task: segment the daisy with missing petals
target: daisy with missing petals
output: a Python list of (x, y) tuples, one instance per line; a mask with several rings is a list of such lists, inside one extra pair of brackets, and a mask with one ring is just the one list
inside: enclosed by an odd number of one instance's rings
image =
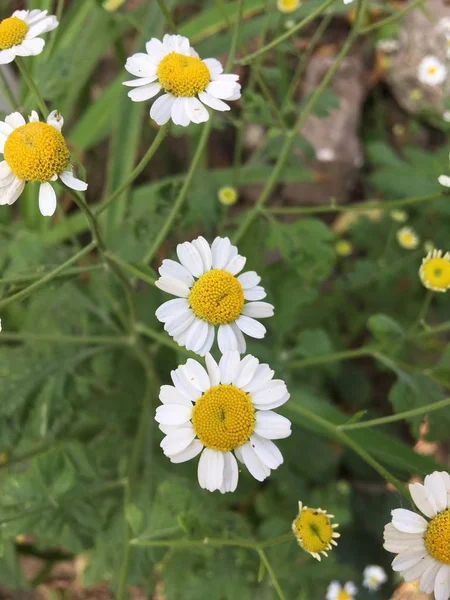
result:
[(337, 545), (336, 539), (341, 535), (335, 531), (339, 524), (333, 524), (329, 521), (335, 516), (319, 508), (313, 509), (303, 505), (299, 500), (299, 512), (292, 524), (292, 530), (300, 546), (313, 557), (319, 561), (321, 560), (321, 555), (328, 557), (327, 551), (332, 550), (332, 547)]
[(396, 237), (399, 244), (403, 249), (412, 250), (417, 248), (419, 244), (419, 238), (412, 228), (408, 227), (403, 227), (397, 231)]
[(240, 99), (239, 75), (223, 74), (223, 68), (220, 62), (213, 58), (201, 60), (184, 36), (166, 34), (162, 41), (155, 38), (146, 43), (146, 53), (139, 53), (129, 57), (124, 68), (139, 79), (127, 81), (123, 85), (136, 88), (127, 94), (135, 102), (150, 100), (162, 90), (164, 94), (153, 103), (149, 116), (161, 126), (171, 119), (176, 125), (187, 126), (190, 122), (199, 123), (209, 120), (209, 113), (205, 106), (220, 111), (227, 111), (231, 108), (222, 100), (231, 101)]
[(363, 576), (363, 586), (372, 591), (377, 591), (387, 580), (387, 574), (381, 566), (375, 565), (369, 565), (364, 569)]
[(433, 249), (422, 261), (419, 271), (419, 275), (422, 282), (425, 287), (436, 292), (446, 292), (450, 287), (450, 255), (449, 251), (444, 254), (442, 250)]
[(14, 60), (16, 56), (33, 56), (41, 53), (46, 42), (38, 36), (53, 30), (59, 25), (56, 16), (51, 15), (47, 15), (47, 10), (40, 10), (36, 9), (31, 11), (25, 10), (19, 10), (14, 12), (12, 16), (4, 19), (0, 23), (0, 65), (10, 63)]
[(326, 600), (353, 600), (357, 592), (357, 589), (353, 582), (347, 582), (342, 588), (338, 581), (332, 581), (329, 586), (327, 590)]
[(155, 418), (165, 436), (161, 443), (164, 454), (175, 464), (190, 460), (201, 453), (198, 465), (198, 480), (201, 487), (209, 491), (232, 492), (236, 489), (238, 481), (238, 467), (236, 458), (246, 466), (252, 476), (259, 481), (265, 480), (284, 461), (281, 452), (271, 440), (286, 438), (291, 434), (291, 421), (271, 410), (282, 405), (290, 398), (284, 381), (273, 379), (274, 371), (249, 354), (240, 360), (239, 352), (224, 353), (218, 365), (210, 354), (205, 355), (206, 369), (196, 360), (191, 359), (170, 373), (174, 386), (165, 385), (161, 387), (159, 397), (163, 405), (157, 408)]
[(64, 121), (62, 116), (56, 111), (51, 111), (46, 123), (40, 122), (37, 112), (32, 111), (28, 124), (21, 114), (16, 112), (6, 116), (5, 121), (0, 121), (0, 151), (4, 156), (4, 160), (0, 162), (0, 205), (12, 205), (21, 194), (27, 182), (39, 182), (39, 209), (43, 216), (52, 216), (56, 209), (56, 194), (50, 182), (55, 182), (59, 177), (65, 185), (75, 190), (83, 191), (87, 189), (87, 184), (74, 177), (70, 163), (70, 153), (61, 131)]
[(418, 79), (423, 83), (432, 86), (438, 85), (444, 82), (447, 76), (447, 68), (439, 59), (433, 56), (425, 56), (420, 63), (418, 69)]
[(427, 519), (416, 513), (406, 509), (396, 509), (392, 511), (392, 521), (385, 526), (384, 533), (384, 549), (397, 555), (392, 563), (393, 570), (400, 573), (404, 579), (408, 582), (420, 579), (419, 587), (421, 592), (428, 594), (434, 593), (435, 600), (448, 600), (450, 596), (450, 474), (437, 471), (425, 477), (424, 485), (417, 483), (409, 485), (411, 496), (418, 509), (425, 515)]
[(219, 349), (223, 352), (237, 350), (242, 354), (247, 349), (243, 334), (260, 339), (264, 337), (267, 329), (254, 318), (264, 318), (273, 316), (273, 305), (261, 301), (266, 295), (264, 288), (259, 286), (260, 278), (255, 271), (246, 272), (236, 277), (246, 264), (246, 258), (239, 255), (236, 247), (232, 245), (228, 238), (217, 237), (211, 245), (201, 236), (191, 242), (186, 242), (177, 246), (177, 253), (180, 263), (168, 259), (164, 260), (159, 270), (161, 277), (154, 283), (160, 289), (178, 297), (161, 305), (156, 312), (157, 318), (164, 323), (164, 328), (178, 344), (202, 356), (209, 352), (214, 342), (216, 326), (218, 329), (217, 338)]

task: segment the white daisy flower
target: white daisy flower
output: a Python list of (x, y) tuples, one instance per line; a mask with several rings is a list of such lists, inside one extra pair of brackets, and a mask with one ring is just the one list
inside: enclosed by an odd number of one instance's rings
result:
[(420, 240), (418, 236), (414, 230), (410, 227), (405, 226), (399, 229), (396, 234), (397, 240), (400, 246), (405, 249), (410, 250), (416, 249), (418, 247)]
[(446, 472), (436, 472), (425, 477), (424, 485), (417, 482), (408, 486), (413, 500), (417, 507), (428, 519), (424, 519), (421, 515), (406, 509), (396, 509), (391, 511), (392, 521), (385, 526), (384, 533), (384, 549), (397, 555), (392, 563), (393, 570), (400, 573), (407, 582), (420, 579), (419, 590), (429, 595), (434, 592), (435, 600), (448, 600), (450, 596), (450, 475)]
[(227, 111), (231, 109), (223, 100), (231, 101), (239, 99), (241, 86), (237, 83), (240, 76), (232, 74), (223, 74), (223, 68), (220, 62), (213, 58), (201, 60), (184, 36), (166, 34), (162, 41), (155, 38), (146, 43), (146, 53), (135, 54), (128, 59), (125, 66), (126, 71), (139, 78), (124, 82), (124, 85), (136, 88), (127, 93), (131, 100), (138, 102), (149, 100), (162, 90), (166, 92), (154, 102), (149, 115), (161, 126), (171, 119), (176, 125), (187, 126), (190, 122), (199, 123), (209, 120), (209, 113), (205, 106), (220, 111)]
[(369, 565), (364, 569), (363, 574), (363, 586), (372, 591), (377, 591), (387, 580), (387, 575), (385, 571), (381, 566), (375, 565)]
[(438, 85), (443, 83), (447, 76), (447, 68), (436, 56), (425, 56), (420, 63), (418, 67), (418, 79), (423, 83), (432, 86)]
[(437, 26), (437, 30), (442, 33), (447, 37), (450, 37), (450, 17), (442, 17), (438, 22)]
[(160, 289), (178, 297), (161, 305), (156, 312), (157, 319), (164, 323), (164, 328), (178, 344), (202, 356), (209, 352), (214, 342), (216, 326), (218, 346), (221, 352), (237, 350), (242, 354), (247, 350), (243, 333), (259, 340), (265, 336), (266, 328), (255, 319), (273, 317), (274, 305), (261, 301), (266, 295), (264, 288), (259, 285), (261, 278), (252, 270), (235, 277), (244, 267), (247, 259), (239, 255), (236, 247), (231, 244), (229, 238), (217, 237), (211, 245), (201, 236), (191, 242), (186, 242), (177, 246), (177, 253), (180, 263), (168, 259), (164, 260), (159, 270), (161, 277), (154, 283)]
[(40, 122), (36, 111), (32, 111), (28, 124), (20, 113), (15, 112), (5, 117), (5, 121), (0, 121), (0, 154), (4, 154), (4, 160), (0, 162), (0, 205), (12, 205), (21, 194), (27, 182), (39, 182), (39, 209), (43, 216), (52, 216), (56, 209), (56, 194), (50, 183), (60, 178), (63, 183), (74, 190), (83, 191), (87, 189), (87, 184), (74, 177), (70, 163), (70, 153), (61, 131), (64, 121), (63, 117), (56, 111), (52, 111), (49, 115), (46, 123)]
[(347, 582), (342, 588), (338, 581), (332, 581), (328, 587), (327, 591), (326, 600), (353, 600), (357, 592), (357, 589), (353, 582)]
[(159, 397), (163, 405), (157, 408), (155, 418), (165, 436), (161, 443), (164, 454), (174, 463), (186, 462), (201, 453), (198, 465), (198, 480), (201, 487), (211, 492), (218, 490), (222, 493), (235, 491), (238, 481), (238, 467), (236, 458), (246, 466), (252, 476), (259, 481), (265, 480), (273, 469), (279, 468), (283, 461), (282, 454), (271, 440), (286, 438), (291, 434), (291, 421), (271, 410), (282, 405), (290, 398), (284, 381), (273, 379), (274, 371), (251, 355), (247, 355), (241, 360), (238, 351), (224, 353), (218, 365), (210, 354), (205, 355), (206, 369), (196, 360), (191, 359), (170, 373), (174, 386), (165, 385), (161, 387)]
[(40, 10), (36, 9), (31, 11), (25, 10), (18, 10), (14, 12), (12, 16), (4, 19), (0, 23), (0, 65), (10, 63), (14, 60), (16, 56), (34, 56), (41, 53), (46, 42), (38, 36), (53, 30), (59, 25), (56, 16), (51, 15), (47, 15), (47, 10)]

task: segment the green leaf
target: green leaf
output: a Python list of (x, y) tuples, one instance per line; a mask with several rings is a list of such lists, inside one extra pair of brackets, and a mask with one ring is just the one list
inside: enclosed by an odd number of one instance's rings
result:
[(139, 535), (142, 529), (143, 519), (143, 514), (136, 505), (132, 504), (127, 504), (125, 511), (127, 521), (132, 531), (135, 536)]
[(376, 314), (369, 317), (367, 324), (369, 329), (376, 339), (382, 342), (390, 343), (398, 340), (404, 336), (404, 331), (401, 325), (391, 317), (383, 314)]

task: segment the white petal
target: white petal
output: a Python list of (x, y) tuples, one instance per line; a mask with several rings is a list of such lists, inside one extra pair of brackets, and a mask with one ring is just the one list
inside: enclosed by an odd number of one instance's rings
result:
[(435, 600), (448, 600), (450, 596), (450, 565), (442, 565), (437, 573), (434, 585), (434, 590)]
[(5, 50), (0, 50), (0, 64), (8, 64), (12, 62), (15, 58), (15, 53), (12, 49), (9, 49)]
[(241, 271), (244, 267), (247, 259), (243, 256), (237, 255), (225, 266), (224, 270), (228, 272), (233, 275), (235, 275)]
[(223, 454), (224, 461), (223, 478), (222, 484), (220, 488), (220, 493), (234, 492), (236, 489), (238, 481), (238, 467), (237, 462), (235, 458), (231, 452), (227, 452)]
[(200, 123), (208, 121), (209, 117), (208, 111), (202, 103), (195, 97), (185, 98), (185, 110), (187, 115), (191, 122), (199, 124)]
[(236, 339), (237, 350), (240, 354), (244, 354), (246, 350), (246, 344), (245, 339), (243, 334), (237, 325), (233, 322), (229, 324), (231, 325), (230, 326), (234, 335)]
[(208, 332), (205, 340), (203, 344), (200, 348), (198, 348), (197, 352), (200, 356), (204, 356), (210, 351), (214, 341), (214, 337), (215, 333), (214, 327), (208, 324)]
[(184, 372), (189, 382), (197, 389), (203, 392), (210, 388), (210, 380), (208, 375), (206, 371), (202, 365), (197, 361), (192, 359), (188, 359), (184, 368)]
[(205, 91), (203, 91), (198, 94), (200, 101), (207, 106), (215, 110), (222, 112), (230, 111), (231, 110), (229, 105)]
[(176, 252), (181, 264), (195, 277), (200, 277), (203, 273), (203, 262), (201, 257), (198, 251), (194, 245), (189, 242), (185, 242), (177, 245)]
[(192, 408), (192, 404), (190, 400), (175, 387), (168, 385), (163, 385), (160, 389), (159, 397), (160, 401), (164, 404), (180, 404)]
[(134, 80), (129, 80), (122, 82), (124, 86), (136, 88), (137, 87), (145, 86), (152, 83), (157, 79), (157, 75), (155, 73), (155, 75), (151, 77), (132, 79)]
[[(16, 179), (16, 178), (13, 172), (8, 173), (4, 178), (0, 179), (0, 188), (5, 188), (11, 186)], [(5, 205), (8, 202), (4, 202)]]
[(219, 490), (222, 485), (223, 480), (224, 462), (224, 458), (223, 453), (207, 448), (205, 448), (201, 454), (198, 466), (198, 480), (201, 488), (206, 489), (211, 492)]
[(207, 241), (201, 236), (196, 239), (192, 241), (192, 244), (198, 252), (202, 260), (203, 266), (203, 273), (204, 273), (210, 270), (212, 265), (212, 256), (211, 249)]
[(420, 591), (430, 594), (434, 591), (434, 585), (437, 574), (442, 564), (432, 559), (432, 563), (427, 567), (420, 580)]
[(218, 329), (218, 334), (217, 339), (219, 348), (222, 353), (230, 351), (238, 350), (238, 344), (237, 339), (230, 325), (220, 325)]
[(205, 91), (213, 97), (224, 100), (231, 98), (235, 91), (235, 82), (219, 79), (220, 80), (211, 81), (206, 87)]
[[(15, 11), (14, 11), (12, 16), (14, 16), (26, 22), (27, 20), (27, 16), (29, 12), (28, 10), (17, 10)], [(34, 12), (36, 11), (31, 11)], [(39, 13), (41, 12), (40, 10)]]
[(273, 378), (274, 372), (267, 364), (264, 363), (259, 365), (252, 379), (243, 389), (245, 391), (253, 394), (259, 390), (265, 387), (268, 382)]
[(256, 454), (249, 441), (243, 445), (239, 449), (244, 463), (252, 476), (259, 481), (263, 481), (269, 476), (271, 471), (270, 468), (265, 465)]
[(220, 383), (220, 369), (217, 363), (211, 354), (207, 353), (205, 357), (206, 366), (210, 381), (210, 387), (214, 387)]
[(189, 421), (191, 417), (192, 409), (187, 406), (185, 406), (178, 404), (166, 404), (161, 406), (157, 407), (156, 411), (155, 420), (159, 423), (170, 425), (183, 425)]
[(188, 382), (183, 372), (178, 369), (171, 371), (171, 378), (175, 387), (181, 394), (185, 395), (188, 399), (192, 401), (196, 401), (202, 394)]
[(201, 61), (207, 66), (209, 71), (210, 71), (211, 78), (214, 78), (218, 76), (223, 72), (223, 68), (222, 65), (217, 59), (213, 58), (208, 58)]
[(165, 94), (156, 99), (156, 100), (151, 107), (150, 112), (150, 117), (159, 125), (163, 125), (170, 119), (172, 107), (175, 101), (175, 97), (174, 97), (169, 94)]
[[(54, 110), (48, 115), (47, 120), (47, 124), (51, 125), (53, 127), (58, 131), (61, 132), (62, 128), (64, 124), (64, 119), (62, 115), (56, 110)], [(67, 172), (71, 173), (71, 170)]]
[(385, 527), (384, 532), (384, 547), (388, 552), (399, 553), (409, 550), (418, 549), (425, 549), (425, 547), (422, 534), (412, 534), (400, 532), (394, 527), (392, 523), (388, 523)]
[(255, 417), (255, 433), (267, 439), (282, 439), (288, 437), (291, 433), (291, 423), (287, 418), (272, 411), (257, 411)]
[[(0, 121), (0, 134), (6, 139), (12, 132), (14, 128), (6, 123), (7, 122)], [(13, 113), (12, 114), (8, 116), (12, 117), (15, 114), (16, 114), (21, 117), (20, 113)]]
[(0, 188), (0, 205), (12, 205), (18, 198), (21, 194), (25, 186), (25, 181), (15, 178), (9, 186)]
[(250, 443), (256, 454), (263, 463), (272, 470), (277, 469), (283, 462), (283, 457), (280, 451), (274, 443), (255, 434), (253, 434), (250, 439)]
[(164, 323), (165, 321), (178, 315), (184, 313), (189, 309), (189, 305), (187, 301), (183, 298), (177, 298), (165, 302), (157, 309), (155, 314), (158, 320)]
[(190, 309), (187, 309), (186, 311), (178, 313), (179, 314), (173, 316), (166, 319), (164, 328), (173, 338), (178, 336), (189, 328), (196, 318)]
[(242, 360), (239, 365), (237, 370), (233, 377), (232, 381), (233, 385), (234, 385), (241, 389), (251, 381), (255, 373), (258, 366), (259, 366), (259, 362), (257, 358), (251, 355), (246, 355)]
[(392, 523), (397, 530), (406, 533), (423, 533), (427, 528), (428, 523), (423, 517), (407, 509), (395, 509), (391, 511), (392, 517)]
[(254, 319), (241, 314), (235, 322), (239, 329), (244, 333), (254, 338), (260, 339), (264, 338), (266, 332), (266, 328), (260, 323)]
[(26, 35), (26, 40), (33, 41), (33, 39), (42, 34), (54, 30), (58, 26), (58, 22), (55, 16), (49, 16), (42, 19), (37, 19), (30, 25)]
[(255, 287), (248, 289), (244, 290), (244, 296), (245, 300), (250, 301), (256, 301), (264, 299), (267, 295), (264, 288), (261, 286), (255, 286)]
[(194, 439), (186, 449), (179, 453), (170, 457), (171, 462), (175, 464), (185, 462), (197, 456), (202, 450), (204, 446), (198, 439)]
[(255, 318), (265, 318), (272, 317), (274, 313), (274, 306), (268, 303), (264, 302), (251, 302), (246, 304), (245, 304), (242, 310), (242, 315)]
[(179, 125), (185, 127), (189, 125), (190, 121), (189, 117), (186, 111), (186, 106), (184, 101), (185, 99), (181, 97), (177, 97), (174, 101), (172, 106), (171, 113), (171, 117), (174, 124)]
[(34, 56), (39, 55), (42, 51), (45, 45), (45, 41), (41, 38), (29, 38), (27, 37), (18, 45), (14, 47), (14, 49), (16, 56)]
[(240, 357), (238, 351), (230, 351), (224, 353), (220, 360), (219, 365), (221, 380), (221, 384), (230, 384), (235, 376), (239, 367), (240, 361)]
[(161, 276), (170, 277), (183, 281), (188, 287), (192, 287), (194, 280), (191, 274), (186, 267), (173, 260), (169, 259), (164, 259), (161, 266), (158, 270)]
[(155, 286), (162, 290), (174, 295), (185, 298), (189, 296), (190, 292), (190, 288), (183, 282), (177, 279), (170, 277), (161, 277), (155, 282)]
[(137, 77), (153, 77), (156, 73), (156, 67), (154, 63), (147, 54), (141, 53), (137, 53), (126, 60), (125, 68), (128, 72)]
[[(252, 395), (252, 403), (263, 406), (267, 404), (271, 404), (276, 402), (283, 398), (284, 399), (287, 393), (287, 388), (285, 382), (282, 380), (272, 380), (265, 385), (262, 389)], [(283, 403), (288, 399), (287, 397)]]
[(175, 433), (166, 436), (162, 441), (160, 445), (165, 455), (170, 457), (184, 451), (191, 443), (195, 437), (195, 433), (191, 424), (190, 427), (179, 427)]
[(148, 41), (145, 45), (147, 53), (153, 61), (157, 64), (163, 57), (165, 53), (163, 44), (160, 40), (156, 38), (152, 38), (152, 39)]
[(86, 191), (88, 187), (88, 184), (79, 179), (74, 177), (72, 171), (63, 171), (59, 176), (65, 185), (72, 189), (79, 191)]
[(435, 472), (425, 477), (424, 485), (426, 489), (430, 492), (434, 500), (435, 505), (438, 513), (439, 512), (446, 509), (448, 499), (447, 495), (446, 476), (448, 477), (448, 473), (442, 472)]
[(397, 572), (405, 570), (410, 568), (420, 563), (422, 559), (426, 556), (426, 551), (420, 549), (418, 550), (414, 549), (414, 550), (403, 552), (398, 555), (392, 562), (392, 569)]
[(216, 237), (211, 247), (212, 257), (212, 265), (214, 269), (223, 269), (230, 259), (231, 250), (236, 247), (232, 247), (230, 240), (226, 237), (227, 238)]
[(405, 581), (414, 581), (420, 578), (425, 572), (428, 568), (436, 562), (431, 556), (425, 555), (423, 559), (418, 563), (411, 567), (407, 569), (402, 571), (401, 574)]
[(437, 512), (436, 504), (432, 494), (426, 487), (419, 483), (415, 483), (408, 486), (413, 500), (419, 510), (425, 515), (430, 518), (436, 516)]
[(8, 164), (5, 160), (1, 161), (0, 162), (0, 180), (2, 180), (10, 176), (12, 172)]
[(242, 274), (238, 277), (238, 280), (241, 284), (244, 290), (252, 288), (258, 285), (261, 281), (261, 277), (257, 275), (256, 271), (250, 271)]
[(22, 126), (26, 124), (26, 122), (23, 116), (18, 112), (15, 112), (10, 114), (5, 117), (5, 123), (13, 130)]
[(34, 110), (32, 110), (30, 115), (29, 116), (29, 122), (39, 122), (39, 117), (38, 113)]
[(148, 100), (152, 98), (160, 92), (161, 86), (159, 82), (154, 82), (156, 83), (152, 83), (138, 87), (136, 87), (128, 92), (128, 96), (132, 101), (136, 102), (140, 102)]
[(208, 335), (209, 329), (209, 324), (206, 322), (199, 319), (196, 319), (191, 327), (187, 337), (185, 347), (189, 350), (196, 352), (202, 347)]

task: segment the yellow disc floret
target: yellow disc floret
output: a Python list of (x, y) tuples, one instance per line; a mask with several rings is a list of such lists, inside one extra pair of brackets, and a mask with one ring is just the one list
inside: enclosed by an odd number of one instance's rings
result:
[(438, 513), (439, 514), (430, 521), (426, 532), (424, 538), (426, 548), (429, 554), (438, 561), (450, 565), (450, 508)]
[(196, 435), (205, 447), (222, 452), (228, 452), (246, 443), (253, 433), (255, 422), (255, 411), (249, 395), (233, 385), (217, 385), (206, 391), (195, 404), (192, 414), (192, 422)]
[(300, 546), (315, 558), (320, 560), (320, 554), (327, 556), (326, 550), (331, 550), (333, 545), (337, 545), (335, 539), (341, 536), (333, 530), (338, 526), (331, 524), (330, 519), (334, 516), (327, 514), (323, 509), (314, 509), (303, 506), (299, 501), (299, 512), (297, 517), (292, 524), (292, 530)]
[(351, 597), (349, 593), (345, 589), (341, 589), (338, 593), (337, 596), (337, 600), (351, 600)]
[(22, 43), (28, 31), (28, 27), (25, 21), (14, 16), (1, 20), (0, 25), (0, 50), (5, 50)]
[(443, 292), (450, 288), (450, 254), (448, 253), (442, 256), (442, 251), (436, 249), (429, 253), (427, 257), (423, 259), (419, 272), (421, 280), (424, 286), (434, 291)]
[(178, 97), (191, 97), (195, 96), (206, 88), (210, 81), (210, 72), (206, 64), (196, 57), (183, 55), (175, 52), (171, 52), (164, 57), (160, 62), (157, 68), (157, 73), (159, 81), (166, 92)]
[(227, 324), (233, 322), (240, 314), (244, 304), (244, 294), (242, 286), (237, 279), (229, 273), (225, 271), (217, 269), (212, 269), (201, 276), (193, 286), (190, 293), (188, 300), (193, 312), (198, 318), (203, 320), (214, 326)]
[(277, 0), (277, 7), (280, 11), (281, 12), (286, 13), (290, 13), (294, 11), (299, 7), (301, 3), (300, 0)]
[(49, 124), (38, 122), (32, 122), (17, 128), (7, 137), (4, 148), (4, 157), (8, 165), (16, 177), (25, 181), (48, 182), (55, 174), (58, 175), (68, 167), (70, 155), (66, 143), (62, 134)]

